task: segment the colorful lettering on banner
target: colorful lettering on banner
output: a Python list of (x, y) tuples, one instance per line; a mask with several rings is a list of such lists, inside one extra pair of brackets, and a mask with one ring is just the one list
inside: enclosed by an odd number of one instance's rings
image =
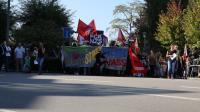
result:
[(106, 61), (105, 66), (106, 69), (117, 70), (125, 70), (127, 61), (128, 49), (126, 48), (120, 48), (102, 47), (65, 47), (64, 50), (65, 61), (65, 66), (68, 67), (93, 67), (96, 60), (96, 56), (100, 50), (104, 56)]
[[(64, 50), (64, 54), (65, 60), (64, 60), (66, 68), (67, 67), (74, 67), (74, 66), (78, 67), (89, 66), (93, 66), (94, 61), (93, 63), (90, 63), (89, 62), (89, 61), (85, 61), (86, 60), (87, 60), (86, 58), (90, 59), (90, 55), (92, 53), (89, 53), (95, 49), (95, 47), (65, 47)], [(84, 54), (86, 54), (90, 54), (87, 56)], [(86, 62), (87, 62), (88, 62), (87, 64)]]
[(103, 44), (103, 40), (102, 35), (90, 35), (90, 44), (93, 45), (102, 45)]
[(98, 47), (96, 48), (90, 52), (85, 55), (85, 64), (87, 64), (91, 63), (96, 60), (96, 53), (97, 55), (100, 50), (101, 52), (101, 47)]
[(106, 64), (109, 66), (126, 66), (126, 61), (128, 60), (124, 59), (109, 59), (109, 61), (108, 59)]
[(106, 59), (106, 69), (117, 70), (121, 70), (119, 71), (125, 70), (127, 62), (128, 49), (126, 48), (104, 48), (103, 47), (102, 52)]

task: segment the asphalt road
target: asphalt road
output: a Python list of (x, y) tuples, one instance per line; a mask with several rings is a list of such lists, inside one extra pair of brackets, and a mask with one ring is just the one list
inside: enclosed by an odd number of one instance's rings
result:
[(87, 76), (75, 76), (55, 74), (47, 74), (43, 75), (16, 73), (0, 73), (0, 112), (200, 112), (200, 79), (179, 80), (143, 78), (123, 77), (109, 77)]

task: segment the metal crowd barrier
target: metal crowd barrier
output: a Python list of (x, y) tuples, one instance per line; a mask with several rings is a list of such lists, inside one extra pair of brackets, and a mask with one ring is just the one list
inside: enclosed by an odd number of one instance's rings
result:
[[(190, 71), (188, 75), (190, 76), (188, 77), (193, 77), (198, 76), (196, 77), (200, 77), (200, 59), (199, 58), (197, 59), (193, 59), (191, 65), (189, 65), (189, 69)], [(196, 73), (196, 75), (194, 76), (194, 73)]]

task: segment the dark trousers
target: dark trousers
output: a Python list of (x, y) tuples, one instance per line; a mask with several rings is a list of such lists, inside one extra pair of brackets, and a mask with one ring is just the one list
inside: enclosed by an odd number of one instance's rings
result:
[(0, 56), (0, 72), (3, 64), (3, 56)]
[(5, 69), (7, 72), (10, 68), (11, 58), (10, 56), (6, 56), (5, 59)]
[(156, 65), (150, 65), (150, 69), (149, 74), (150, 77), (154, 77), (155, 75), (155, 69)]
[(44, 61), (44, 57), (39, 57), (38, 60), (38, 74), (42, 74), (43, 65)]

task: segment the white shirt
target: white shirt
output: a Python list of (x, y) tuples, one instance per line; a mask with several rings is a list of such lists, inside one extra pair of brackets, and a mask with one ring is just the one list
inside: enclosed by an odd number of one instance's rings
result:
[(38, 56), (38, 51), (36, 50), (34, 50), (32, 55), (37, 58)]
[(6, 46), (6, 56), (11, 56), (11, 50), (10, 46)]
[(17, 59), (22, 59), (25, 52), (25, 49), (22, 47), (16, 47), (15, 50), (15, 55)]

